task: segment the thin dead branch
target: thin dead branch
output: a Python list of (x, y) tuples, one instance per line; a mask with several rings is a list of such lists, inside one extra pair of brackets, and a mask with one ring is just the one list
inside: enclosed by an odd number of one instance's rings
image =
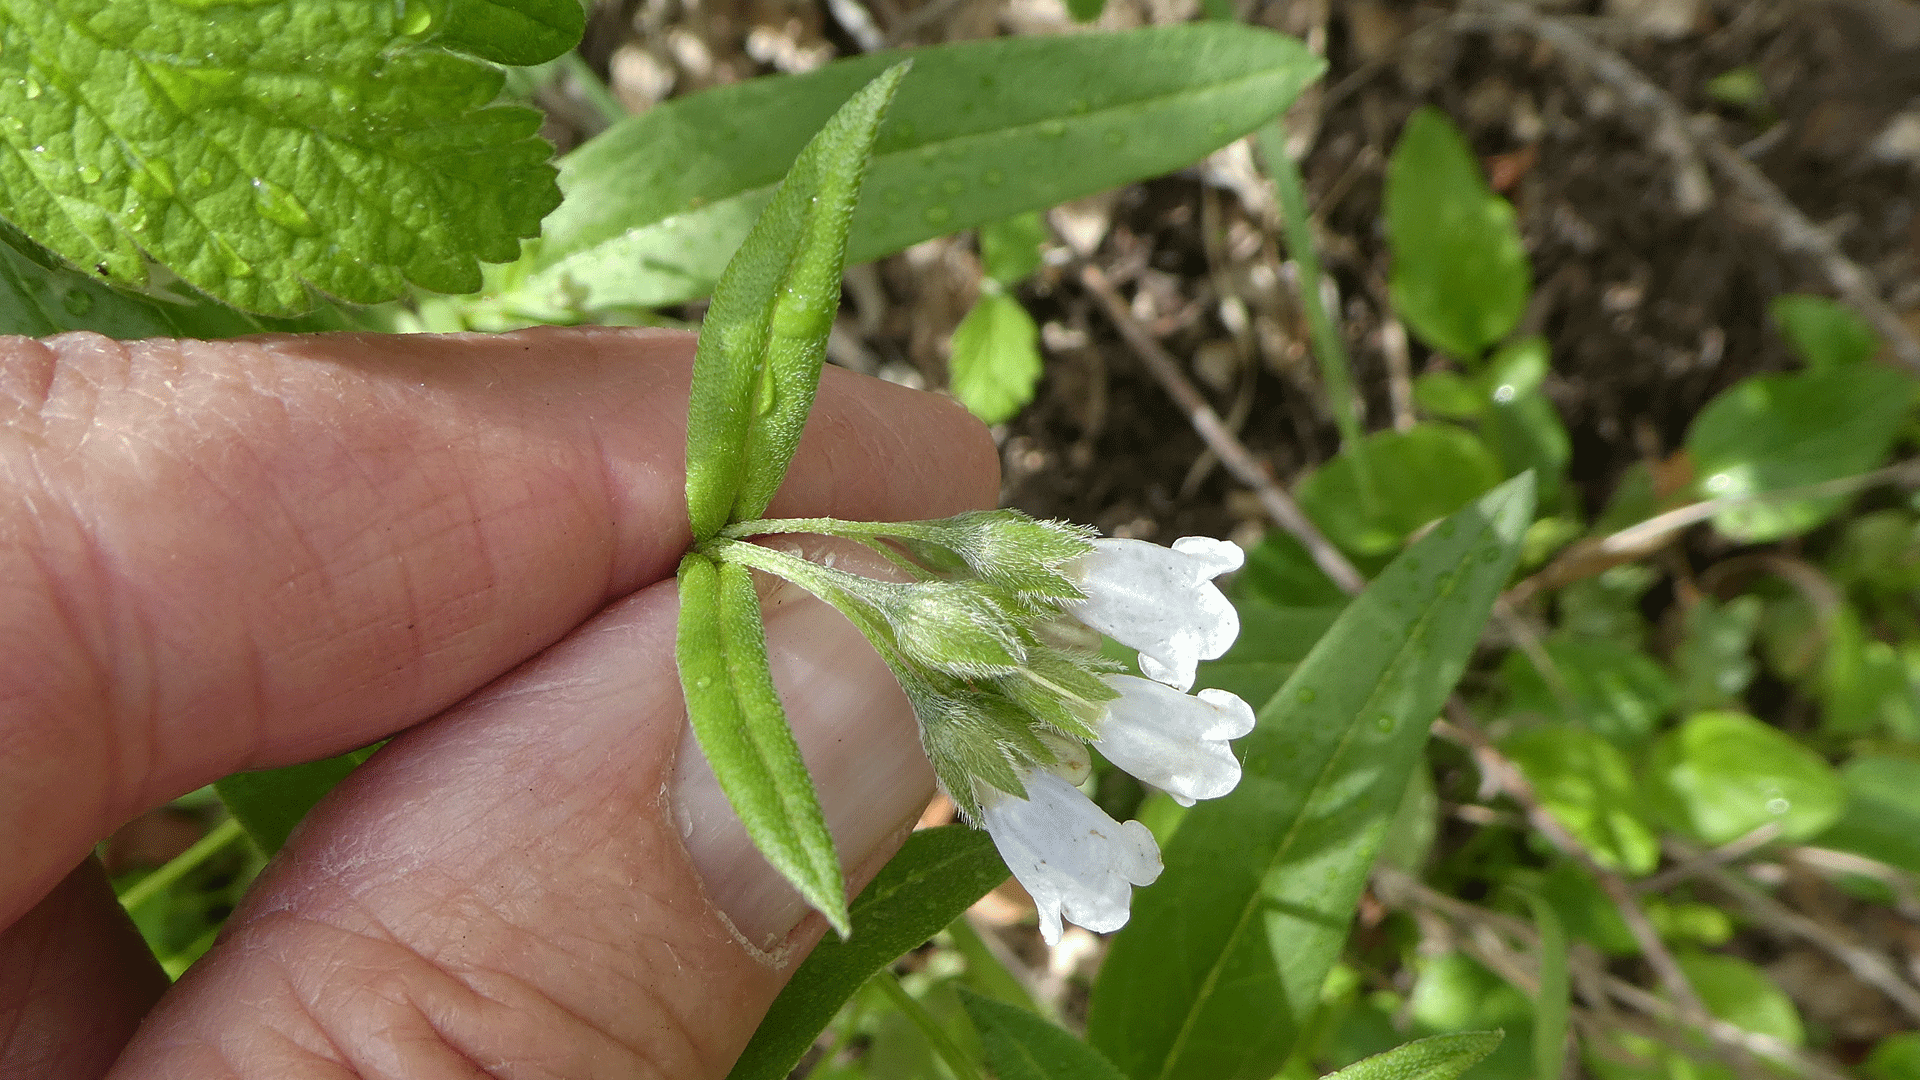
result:
[(1546, 16), (1532, 8), (1502, 0), (1477, 0), (1470, 9), (1448, 17), (1444, 25), (1460, 31), (1519, 30), (1546, 41), (1624, 97), (1629, 105), (1654, 118), (1653, 130), (1670, 142), (1680, 139), (1685, 145), (1671, 148), (1704, 159), (1722, 178), (1754, 203), (1780, 247), (1812, 258), (1830, 285), (1877, 330), (1901, 365), (1920, 373), (1920, 341), (1881, 296), (1871, 275), (1843, 253), (1834, 239), (1808, 219), (1753, 163), (1688, 114), (1681, 105), (1614, 52), (1566, 22)]
[(1100, 269), (1088, 263), (1081, 268), (1080, 281), (1153, 376), (1188, 416), (1190, 423), (1235, 478), (1253, 490), (1272, 519), (1300, 541), (1323, 572), (1346, 593), (1357, 594), (1364, 588), (1367, 580), (1317, 528), (1273, 476), (1270, 469), (1245, 447), (1182, 371), (1180, 365), (1137, 319)]

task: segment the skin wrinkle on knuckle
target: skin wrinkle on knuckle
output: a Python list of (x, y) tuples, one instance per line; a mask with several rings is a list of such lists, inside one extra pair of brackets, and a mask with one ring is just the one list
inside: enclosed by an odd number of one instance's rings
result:
[[(504, 920), (435, 931), (450, 945), (489, 935), (495, 939), (490, 952), (525, 963), (542, 952), (559, 953), (542, 965), (549, 974), (577, 978), (583, 963), (598, 973), (603, 988), (597, 998), (618, 998), (621, 1014), (653, 1016), (645, 1031), (616, 1032), (544, 989), (537, 972), (523, 974), (478, 957), (462, 957), (385, 922), (363, 904), (354, 904), (365, 925), (347, 926), (340, 913), (279, 912), (256, 921), (255, 928), (280, 943), (256, 942), (248, 951), (255, 962), (272, 964), (290, 996), (291, 1016), (310, 1025), (313, 1039), (282, 1033), (311, 1052), (315, 1041), (324, 1041), (340, 1063), (361, 1069), (374, 1055), (370, 1034), (400, 1058), (376, 1075), (429, 1076), (435, 1066), (469, 1062), (483, 1075), (533, 1080), (607, 1076), (684, 1077), (706, 1068), (693, 1027), (663, 988), (670, 983), (649, 965), (634, 972), (614, 972), (592, 955), (598, 946), (575, 950)], [(311, 947), (290, 948), (286, 939), (321, 939), (331, 960), (322, 979), (312, 978)], [(470, 915), (492, 910), (476, 896), (463, 906)]]

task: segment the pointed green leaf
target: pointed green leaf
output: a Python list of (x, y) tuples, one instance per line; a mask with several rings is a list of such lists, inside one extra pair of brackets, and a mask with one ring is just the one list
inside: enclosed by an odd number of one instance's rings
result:
[[(144, 285), (150, 258), (207, 294), (247, 311), (290, 316), (311, 310), (314, 290), (363, 304), (395, 298), (411, 283), (442, 292), (469, 292), (481, 284), (478, 260), (511, 260), (559, 199), (549, 145), (535, 136), (541, 115), (530, 109), (494, 105), (504, 74), (490, 63), (450, 51), (431, 37), (442, 9), (428, 3), (337, 4), (321, 0), (256, 0), (242, 4), (177, 3), (166, 0), (15, 0), (0, 13), (0, 217), (83, 270), (118, 285)], [(549, 12), (563, 0), (498, 0), (484, 7), (502, 12)], [(455, 26), (471, 21), (479, 0), (451, 4)], [(556, 32), (516, 59), (572, 44)], [(455, 36), (444, 43), (478, 49), (489, 43)]]
[(1827, 298), (1802, 294), (1777, 296), (1770, 305), (1770, 313), (1810, 369), (1820, 370), (1862, 363), (1870, 359), (1880, 345), (1874, 330), (1849, 308)]
[(680, 608), (675, 655), (695, 737), (741, 822), (761, 853), (841, 935), (849, 934), (840, 864), (814, 790), (771, 679), (757, 595), (748, 569), (735, 564), (718, 564), (699, 554), (688, 554), (679, 568)]
[[(867, 261), (927, 240), (1184, 167), (1279, 114), (1325, 65), (1295, 40), (1257, 28), (1215, 24), (1156, 27), (1122, 33), (993, 39), (912, 50), (915, 74), (902, 88), (882, 129), (847, 246), (849, 263)], [(905, 54), (889, 52), (840, 61), (805, 75), (762, 78), (674, 99), (609, 129), (565, 158), (560, 182), (568, 197), (521, 262), (501, 273), (478, 310), (525, 320), (580, 321), (605, 308), (665, 306), (705, 296), (802, 145), (843, 101)]]
[[(1822, 483), (1867, 472), (1884, 462), (1900, 430), (1911, 416), (1918, 384), (1907, 374), (1874, 364), (1854, 363), (1794, 373), (1748, 377), (1714, 398), (1694, 420), (1685, 438), (1702, 496), (1713, 498), (1756, 496)], [(1714, 517), (1715, 528), (1732, 538), (1747, 543), (1767, 542), (1806, 532), (1830, 518), (1848, 500), (1844, 493), (1783, 501), (1755, 502), (1728, 507)]]
[(979, 1033), (987, 1064), (998, 1080), (1125, 1080), (1121, 1073), (1096, 1050), (1054, 1024), (1026, 1010), (990, 999), (963, 988), (959, 992), (961, 1001)]
[(1504, 1037), (1501, 1031), (1479, 1031), (1434, 1036), (1408, 1043), (1393, 1050), (1367, 1058), (1328, 1076), (1325, 1080), (1452, 1080), (1493, 1051)]
[(1562, 921), (1552, 905), (1536, 893), (1516, 888), (1531, 910), (1539, 940), (1538, 963), (1538, 987), (1534, 999), (1534, 1017), (1533, 1046), (1535, 1058), (1535, 1080), (1559, 1080), (1565, 1071), (1566, 1041), (1570, 1023), (1571, 981), (1567, 934)]
[(1013, 418), (1032, 398), (1043, 367), (1038, 348), (1038, 329), (1021, 302), (1001, 292), (984, 292), (953, 333), (949, 366), (951, 391), (975, 416), (992, 425)]
[(1441, 524), (1390, 565), (1345, 611), (1262, 711), (1257, 729), (1237, 747), (1245, 754), (1243, 779), (1233, 794), (1192, 808), (1164, 854), (1166, 870), (1157, 883), (1136, 893), (1131, 922), (1117, 937), (1094, 990), (1089, 1017), (1089, 1040), (1131, 1078), (1266, 1078), (1280, 1070), (1341, 946), (1363, 882), (1425, 744), (1428, 726), (1470, 657), (1492, 603), (1514, 566), (1533, 504), (1530, 476), (1503, 485)]
[(871, 976), (933, 936), (1009, 875), (987, 833), (962, 826), (949, 826), (915, 832), (850, 906), (851, 937), (822, 941), (798, 968), (767, 1013), (729, 1075), (729, 1080), (784, 1080), (841, 1007)]
[(1426, 106), (1410, 116), (1390, 159), (1385, 190), (1386, 227), (1393, 258), (1389, 283), (1394, 307), (1417, 337), (1432, 347), (1471, 364), (1515, 327), (1527, 303), (1531, 272), (1511, 205), (1491, 190), (1469, 146), (1442, 111)]
[(271, 856), (282, 848), (297, 825), (318, 801), (373, 753), (374, 746), (331, 758), (276, 769), (233, 774), (215, 783), (215, 789), (225, 807), (263, 854)]
[(879, 122), (909, 65), (891, 67), (846, 102), (806, 147), (722, 275), (702, 326), (697, 349), (688, 424), (687, 495), (694, 537), (702, 541), (729, 522), (759, 517), (783, 478), (810, 409), (838, 302), (846, 247), (846, 232)]

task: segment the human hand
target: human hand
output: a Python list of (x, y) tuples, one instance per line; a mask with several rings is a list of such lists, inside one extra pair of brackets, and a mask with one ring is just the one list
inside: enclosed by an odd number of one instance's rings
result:
[[(688, 739), (673, 658), (676, 562), (689, 541), (682, 486), (691, 336), (670, 333), (549, 329), (495, 337), (316, 336), (215, 343), (0, 339), (0, 838), (0, 1077), (258, 1078), (722, 1076), (822, 925), (754, 851)], [(90, 847), (134, 815), (227, 774), (333, 755), (403, 731), (315, 810), (229, 922), (219, 944), (171, 990), (115, 901)], [(767, 598), (771, 663), (855, 889), (893, 852), (933, 788), (910, 710), (886, 668), (854, 629), (818, 602), (782, 589)], [(829, 369), (788, 479), (770, 513), (874, 520), (936, 517), (995, 503), (995, 455), (980, 426), (950, 402)]]

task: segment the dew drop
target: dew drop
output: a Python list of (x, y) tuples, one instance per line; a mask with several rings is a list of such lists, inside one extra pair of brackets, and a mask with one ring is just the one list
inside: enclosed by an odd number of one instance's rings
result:
[(209, 187), (213, 182), (214, 178), (212, 173), (206, 167), (197, 167), (190, 176), (191, 185), (196, 189), (203, 189)]
[(1311, 688), (1301, 688), (1296, 695), (1299, 701), (1304, 704), (1312, 703), (1317, 697), (1317, 691)]
[(982, 183), (989, 188), (1000, 186), (1004, 181), (1005, 177), (1003, 172), (998, 169), (988, 169), (982, 176)]
[(76, 318), (84, 316), (90, 312), (95, 302), (94, 297), (89, 293), (77, 288), (69, 291), (63, 296), (61, 302), (64, 309), (68, 314)]
[(42, 94), (42, 85), (35, 79), (30, 77), (25, 80), (25, 95), (29, 100), (36, 99)]
[(1106, 145), (1113, 148), (1119, 148), (1125, 145), (1128, 137), (1124, 131), (1114, 130), (1104, 133), (1103, 140)]
[(1216, 120), (1209, 125), (1209, 131), (1212, 136), (1223, 138), (1229, 133), (1230, 128), (1227, 122), (1222, 120)]
[(1768, 812), (1777, 816), (1786, 814), (1791, 808), (1791, 802), (1783, 797), (1777, 796), (1766, 801), (1765, 807)]
[(431, 4), (415, 0), (404, 0), (400, 17), (402, 33), (409, 36), (421, 36), (433, 27), (435, 20), (435, 13)]
[(96, 165), (89, 162), (80, 164), (76, 171), (82, 181), (89, 184), (96, 183), (102, 179), (103, 173)]
[(1391, 715), (1385, 714), (1380, 714), (1375, 721), (1375, 725), (1378, 730), (1383, 733), (1388, 733), (1394, 730), (1396, 723), (1395, 719)]
[(958, 178), (951, 177), (942, 181), (940, 185), (941, 191), (950, 196), (959, 194), (965, 187), (965, 182)]
[(308, 236), (317, 235), (319, 230), (305, 206), (288, 190), (264, 178), (256, 177), (251, 181), (254, 192), (255, 209), (263, 217), (299, 235)]
[(951, 217), (951, 209), (943, 204), (927, 207), (923, 215), (924, 219), (929, 225), (938, 226), (944, 225)]
[(1066, 133), (1066, 124), (1062, 121), (1056, 119), (1043, 122), (1039, 126), (1039, 135), (1050, 139), (1063, 137)]

